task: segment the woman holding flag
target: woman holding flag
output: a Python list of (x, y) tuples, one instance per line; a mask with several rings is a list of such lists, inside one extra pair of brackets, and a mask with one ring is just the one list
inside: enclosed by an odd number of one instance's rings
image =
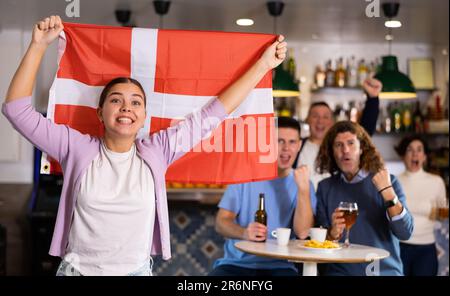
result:
[[(170, 243), (169, 224), (164, 176), (168, 166), (184, 154), (177, 146), (178, 139), (190, 135), (194, 146), (202, 140), (242, 102), (267, 72), (279, 65), (286, 57), (286, 43), (281, 35), (245, 73), (215, 99), (177, 125), (142, 139), (136, 138), (138, 132), (144, 125), (146, 114), (146, 96), (139, 82), (127, 77), (117, 78), (109, 82), (102, 91), (97, 112), (98, 117), (104, 126), (104, 136), (100, 138), (85, 135), (67, 126), (53, 123), (34, 110), (31, 104), (31, 96), (38, 69), (48, 45), (54, 41), (65, 28), (59, 16), (52, 16), (44, 19), (34, 26), (31, 42), (10, 84), (2, 110), (15, 129), (37, 147), (59, 162), (63, 170), (64, 180), (53, 237), (49, 253), (63, 259), (56, 275), (152, 275), (151, 254), (162, 254), (164, 259), (170, 259)], [(207, 117), (220, 119), (213, 123), (205, 123)], [(193, 129), (202, 130), (201, 135), (194, 136)]]

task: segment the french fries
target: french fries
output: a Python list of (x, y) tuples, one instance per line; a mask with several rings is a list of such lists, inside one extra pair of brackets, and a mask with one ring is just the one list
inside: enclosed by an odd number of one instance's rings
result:
[(316, 240), (310, 240), (304, 243), (305, 248), (306, 247), (315, 248), (319, 248), (330, 249), (339, 248), (339, 244), (333, 242), (328, 240), (323, 241), (325, 242), (320, 242)]

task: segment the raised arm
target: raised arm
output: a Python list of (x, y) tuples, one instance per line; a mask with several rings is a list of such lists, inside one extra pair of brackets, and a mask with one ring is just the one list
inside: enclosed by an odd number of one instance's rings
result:
[(378, 80), (373, 78), (369, 78), (364, 81), (363, 86), (364, 91), (366, 92), (367, 98), (360, 120), (360, 125), (367, 131), (369, 135), (373, 135), (375, 131), (379, 112), (379, 95), (381, 91), (382, 87), (382, 83)]
[(77, 131), (69, 128), (68, 126), (54, 123), (35, 110), (31, 104), (31, 100), (32, 90), (35, 82), (38, 69), (45, 51), (50, 43), (55, 40), (63, 29), (61, 19), (57, 16), (51, 16), (38, 23), (34, 26), (32, 38), (30, 45), (19, 66), (10, 84), (4, 104), (2, 106), (2, 112), (16, 130), (36, 147), (58, 161), (64, 167), (64, 163), (67, 159), (67, 155), (71, 150), (69, 147), (71, 143), (74, 145), (80, 145), (81, 141), (87, 140), (90, 141), (91, 137), (83, 135)]
[(293, 224), (294, 231), (299, 239), (304, 239), (308, 236), (310, 228), (314, 226), (314, 220), (313, 207), (316, 207), (311, 202), (311, 194), (314, 194), (314, 190), (311, 186), (309, 179), (309, 174), (307, 166), (303, 165), (294, 171), (295, 180), (298, 188), (297, 203), (294, 215)]
[(34, 27), (30, 44), (12, 80), (8, 89), (5, 101), (7, 103), (23, 97), (31, 96), (40, 64), (44, 54), (49, 44), (55, 40), (63, 29), (63, 25), (59, 16), (51, 16), (37, 23)]
[(272, 45), (268, 47), (258, 61), (242, 76), (221, 94), (220, 94), (218, 98), (224, 106), (227, 113), (229, 114), (235, 110), (240, 105), (250, 92), (264, 76), (267, 72), (282, 63), (286, 56), (287, 44), (283, 42), (284, 38), (281, 34)]

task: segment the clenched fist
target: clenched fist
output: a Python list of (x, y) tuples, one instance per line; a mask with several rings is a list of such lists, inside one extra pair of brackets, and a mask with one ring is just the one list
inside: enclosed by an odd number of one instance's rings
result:
[(372, 179), (373, 184), (374, 184), (378, 191), (379, 191), (382, 189), (392, 185), (391, 182), (390, 175), (387, 169), (381, 169), (380, 171), (376, 173)]
[(378, 97), (382, 89), (382, 83), (378, 80), (374, 78), (367, 78), (363, 83), (363, 88), (367, 93), (369, 96), (370, 97)]
[(47, 46), (56, 39), (64, 28), (61, 18), (58, 16), (50, 16), (37, 23), (34, 27), (32, 35), (32, 43), (41, 46)]
[(309, 188), (309, 170), (307, 166), (306, 165), (302, 165), (295, 169), (294, 172), (294, 178), (297, 185), (299, 189), (304, 189)]

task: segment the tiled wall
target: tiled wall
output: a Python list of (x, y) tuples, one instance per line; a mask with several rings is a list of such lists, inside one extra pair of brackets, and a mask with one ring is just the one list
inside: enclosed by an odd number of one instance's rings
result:
[(207, 275), (211, 270), (215, 260), (223, 256), (223, 247), (224, 241), (223, 237), (217, 234), (214, 228), (214, 222), (217, 209), (216, 205), (202, 205), (196, 202), (169, 202), (170, 227), (171, 235), (172, 258), (168, 261), (164, 261), (160, 258), (155, 258), (154, 269), (154, 275)]
[(449, 219), (436, 223), (435, 228), (435, 232), (437, 244), (439, 263), (438, 275), (443, 276), (449, 276)]

